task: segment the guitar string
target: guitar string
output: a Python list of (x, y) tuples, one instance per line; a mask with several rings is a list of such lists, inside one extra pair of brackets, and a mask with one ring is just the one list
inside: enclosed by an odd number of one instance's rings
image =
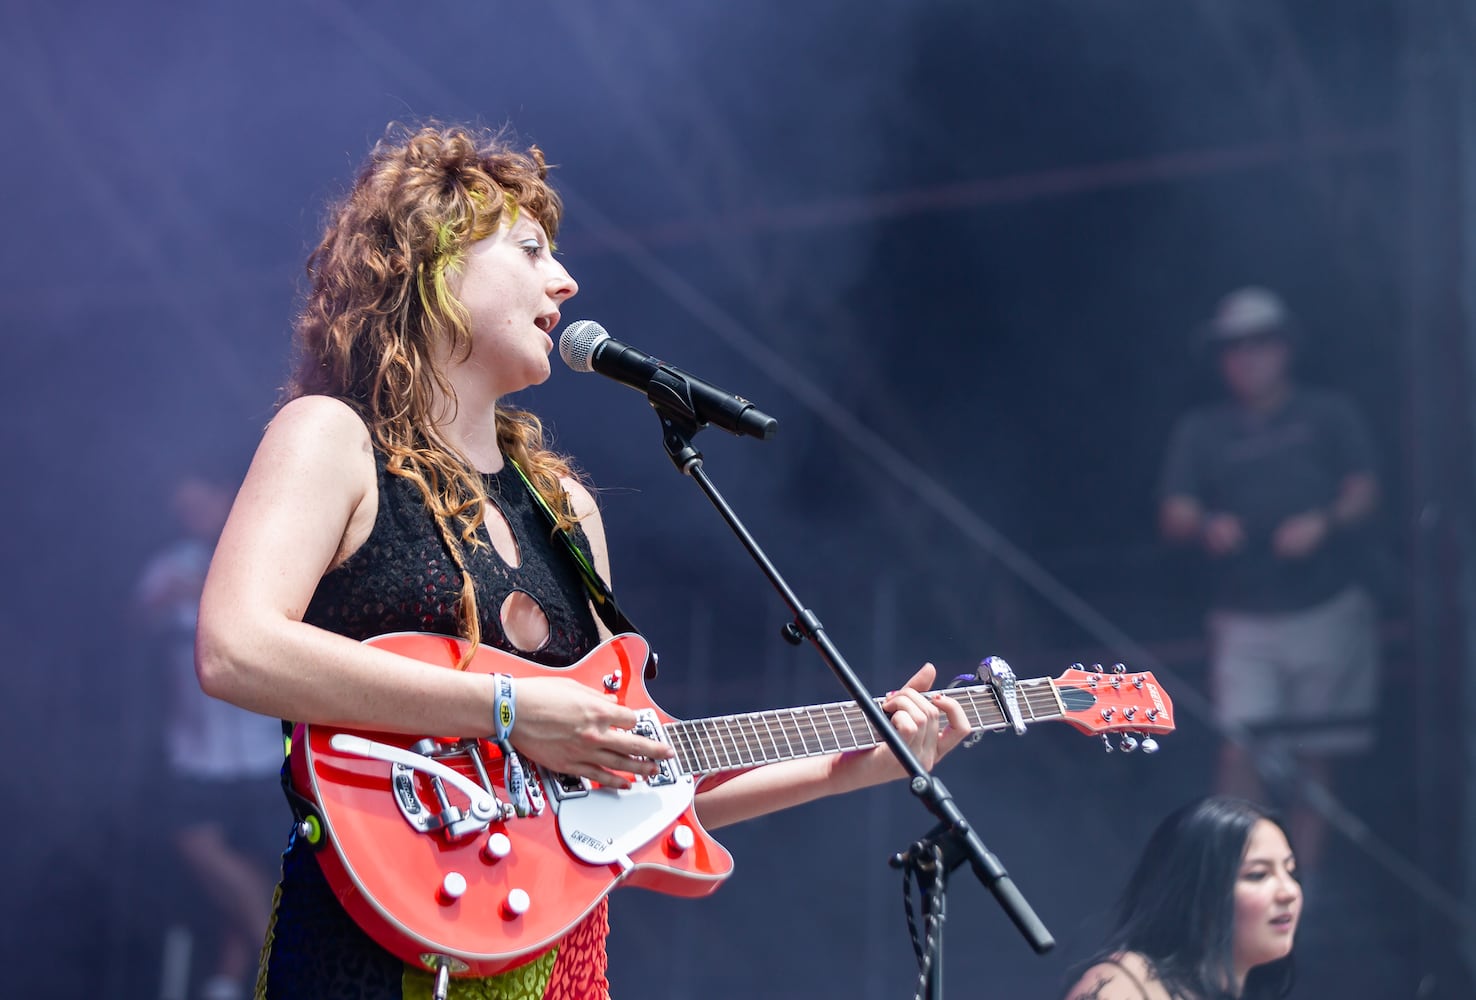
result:
[[(700, 743), (688, 745), (691, 752), (683, 755), (682, 766), (694, 771), (724, 770), (805, 756), (823, 755), (878, 745), (881, 741), (860, 709), (852, 703), (836, 703), (809, 709), (781, 710), (668, 724), (668, 728), (684, 736), (693, 730), (705, 735), (712, 753), (704, 752)], [(990, 686), (950, 690), (953, 696), (963, 701), (974, 730), (1002, 728), (1009, 725)], [(1032, 722), (1064, 717), (1053, 689), (1042, 680), (1021, 683), (1022, 707)], [(1136, 721), (1126, 720), (1103, 729), (1165, 729), (1165, 722), (1146, 718)], [(1091, 690), (1094, 695), (1129, 694), (1140, 689), (1117, 687)], [(809, 721), (817, 744), (812, 750), (802, 722)], [(819, 712), (831, 734), (829, 739), (820, 731), (814, 717)], [(849, 738), (841, 738), (834, 713), (838, 712)], [(715, 741), (710, 725), (720, 721), (727, 735), (719, 730)], [(797, 754), (790, 735), (799, 736), (803, 750)], [(773, 724), (778, 723), (784, 746), (775, 738)], [(744, 741), (741, 748), (731, 734), (736, 730)], [(863, 725), (866, 738), (856, 736), (855, 727)], [(980, 695), (986, 699), (982, 707), (977, 703)]]
[[(863, 712), (852, 703), (835, 703), (806, 709), (780, 710), (668, 724), (674, 736), (682, 736), (688, 750), (682, 765), (696, 770), (729, 769), (735, 766), (749, 766), (801, 756), (812, 756), (874, 746), (881, 742)], [(953, 696), (964, 701), (966, 716), (972, 708), (972, 729), (986, 729), (1007, 724), (991, 687), (980, 686), (949, 691)], [(1053, 691), (1042, 681), (1022, 683), (1023, 707), (1031, 720), (1054, 719), (1061, 714)], [(706, 737), (712, 753), (704, 753), (700, 741), (695, 744), (684, 738), (694, 732)], [(809, 722), (817, 745), (812, 749), (803, 723)], [(820, 729), (815, 715), (821, 716), (830, 732), (829, 739)], [(741, 748), (731, 736), (735, 728), (744, 741)], [(796, 753), (792, 737), (798, 737), (804, 751)], [(783, 744), (773, 735), (776, 722)], [(714, 725), (720, 723), (717, 740), (713, 740)], [(855, 731), (859, 725), (866, 735), (860, 738)], [(839, 731), (842, 726), (847, 730), (844, 739)], [(981, 695), (986, 699), (982, 707), (978, 700)], [(756, 742), (760, 752), (753, 752)]]
[[(785, 709), (669, 723), (665, 727), (679, 764), (688, 774), (728, 770), (801, 757), (826, 755), (877, 746), (882, 742), (862, 710), (853, 703), (834, 703), (807, 708)], [(949, 690), (949, 694), (961, 703), (974, 731), (1007, 728), (1010, 724), (991, 685), (980, 685)], [(1063, 717), (1053, 688), (1045, 679), (1020, 682), (1021, 706), (1029, 721), (1048, 721)], [(459, 774), (479, 781), (475, 767), (463, 753), (444, 759)], [(1104, 728), (1163, 728), (1163, 723), (1147, 719)], [(1122, 693), (1122, 689), (1100, 689), (1089, 692), (1095, 694)], [(820, 713), (829, 736), (821, 729), (815, 713)]]

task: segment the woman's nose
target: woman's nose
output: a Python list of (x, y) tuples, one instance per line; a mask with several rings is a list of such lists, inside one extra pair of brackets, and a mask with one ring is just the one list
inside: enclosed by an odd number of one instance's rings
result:
[(561, 301), (573, 297), (578, 291), (578, 284), (560, 262), (553, 261), (556, 272), (550, 279), (549, 288), (549, 295), (556, 301)]

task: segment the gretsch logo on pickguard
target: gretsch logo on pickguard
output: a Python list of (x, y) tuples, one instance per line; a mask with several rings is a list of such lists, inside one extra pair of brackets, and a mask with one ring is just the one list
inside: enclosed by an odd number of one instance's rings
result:
[(564, 832), (566, 838), (585, 845), (597, 851), (603, 851), (609, 846), (608, 842), (599, 839), (581, 830), (569, 830)]

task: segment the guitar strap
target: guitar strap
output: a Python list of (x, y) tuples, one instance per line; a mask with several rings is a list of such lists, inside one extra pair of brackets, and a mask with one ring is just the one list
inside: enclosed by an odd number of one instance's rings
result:
[[(508, 457), (509, 462), (548, 521), (554, 534), (559, 537), (570, 554), (590, 596), (595, 610), (612, 634), (631, 633), (640, 634), (640, 631), (620, 609), (613, 594), (595, 570), (588, 557), (575, 541), (571, 532), (559, 527), (557, 516), (517, 463)], [(651, 650), (645, 669), (645, 676), (648, 681), (657, 677), (657, 654)]]

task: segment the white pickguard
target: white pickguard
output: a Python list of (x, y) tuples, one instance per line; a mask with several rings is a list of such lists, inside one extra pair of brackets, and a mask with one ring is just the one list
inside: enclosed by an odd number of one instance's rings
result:
[(657, 787), (638, 781), (630, 789), (596, 788), (581, 797), (566, 799), (558, 803), (558, 828), (566, 846), (580, 860), (593, 865), (619, 863), (627, 869), (633, 866), (628, 854), (656, 837), (688, 808), (695, 794), (695, 782), (691, 775), (679, 775), (674, 782)]

